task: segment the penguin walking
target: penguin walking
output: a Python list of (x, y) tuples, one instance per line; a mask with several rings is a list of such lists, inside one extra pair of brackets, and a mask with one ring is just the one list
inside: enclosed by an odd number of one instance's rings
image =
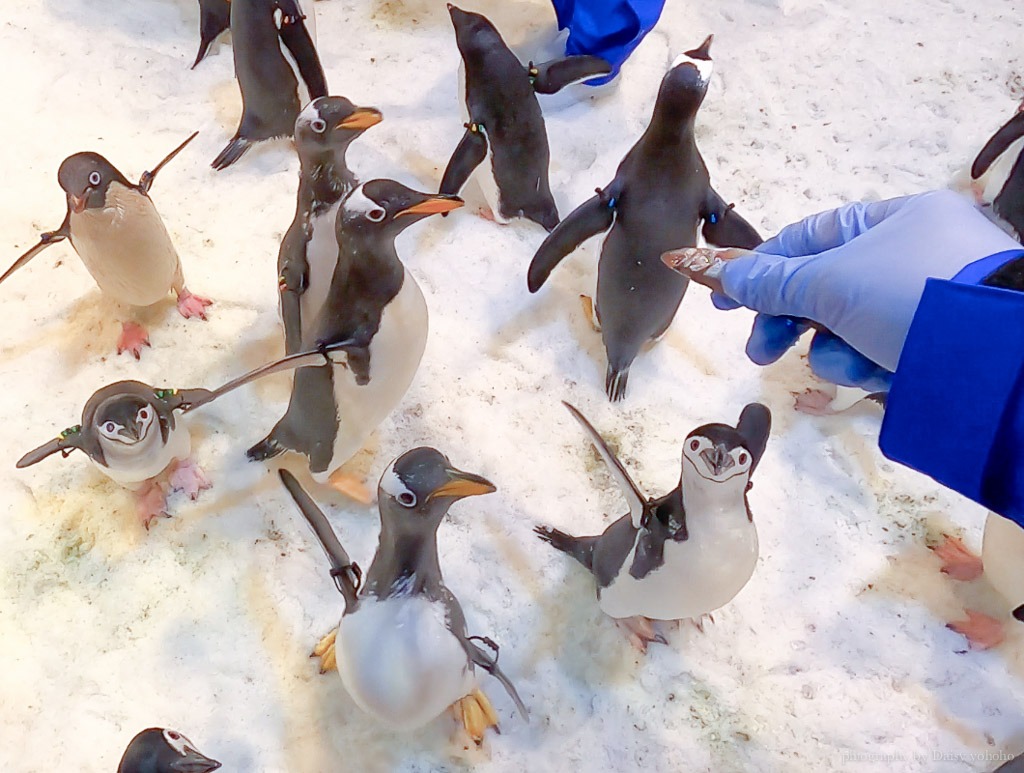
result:
[(298, 0), (234, 0), (231, 4), (230, 21), (235, 72), (243, 99), (243, 112), (237, 133), (211, 164), (214, 169), (223, 170), (239, 159), (254, 142), (291, 135), (301, 108), (296, 75), (281, 49), (282, 43), (294, 59), (298, 71), (306, 86), (311, 100), (328, 95), (325, 76)]
[(128, 745), (118, 766), (117, 773), (209, 773), (221, 767), (221, 763), (202, 754), (188, 738), (176, 730), (161, 728), (149, 728), (137, 734)]
[(569, 215), (545, 240), (532, 260), (528, 275), (528, 290), (537, 293), (557, 264), (586, 239), (607, 230), (599, 260), (596, 305), (584, 304), (602, 335), (608, 361), (605, 388), (610, 401), (624, 399), (630, 367), (642, 347), (663, 335), (674, 318), (689, 281), (666, 267), (660, 260), (661, 253), (682, 246), (696, 246), (698, 227), (708, 242), (723, 246), (751, 248), (762, 242), (759, 234), (711, 188), (709, 174), (695, 142), (694, 121), (706, 92), (712, 68), (709, 36), (701, 46), (678, 57), (662, 80), (649, 127), (619, 165), (614, 180)]
[(424, 726), (450, 707), (477, 745), (488, 727), (498, 727), (497, 716), (487, 696), (479, 689), (474, 671), (477, 666), (494, 676), (504, 687), (525, 720), (528, 713), (514, 686), (497, 665), (498, 646), (487, 637), (469, 636), (462, 607), (443, 581), (437, 550), (437, 529), (451, 506), (461, 498), (494, 492), (496, 487), (483, 477), (455, 469), (446, 457), (432, 447), (410, 450), (391, 463), (381, 478), (378, 491), (381, 532), (374, 558), (365, 577), (342, 547), (325, 516), (289, 472), (279, 470), (279, 475), (328, 555), (332, 577), (346, 602), (339, 626), (318, 643), (312, 654), (321, 658), (321, 673), (336, 669), (350, 695), (361, 709), (386, 724), (402, 730)]
[(260, 462), (290, 450), (305, 454), (313, 477), (367, 503), (370, 497), (363, 483), (337, 469), (360, 450), (371, 433), (401, 400), (415, 375), (426, 344), (428, 317), (423, 293), (396, 253), (395, 238), (407, 227), (430, 215), (453, 211), (464, 203), (456, 196), (416, 192), (393, 180), (380, 179), (361, 184), (341, 203), (336, 222), (337, 257), (327, 298), (317, 318), (303, 328), (302, 349), (312, 351), (331, 345), (332, 368), (303, 368), (296, 371), (288, 410), (267, 437), (248, 450), (249, 459)]
[(213, 41), (230, 27), (231, 0), (199, 0), (200, 14), (200, 42), (196, 58), (192, 66), (193, 70), (205, 58)]
[(1024, 239), (1024, 100), (1015, 115), (991, 137), (975, 159), (971, 168), (971, 178), (976, 181), (975, 188), (979, 193), (981, 201), (1012, 228), (1018, 239)]
[(544, 121), (536, 93), (553, 94), (570, 84), (612, 72), (609, 63), (595, 56), (575, 56), (524, 67), (487, 17), (447, 4), (463, 63), (464, 84), (460, 84), (460, 100), (468, 119), (467, 130), (448, 163), (440, 188), (441, 193), (458, 194), (472, 174), (486, 159), (488, 163), (477, 178), (496, 220), (506, 222), (516, 217), (526, 217), (550, 231), (558, 224), (559, 218), (548, 180), (549, 150)]
[[(42, 234), (39, 243), (22, 255), (0, 278), (1, 283), (50, 245), (68, 239), (103, 293), (122, 303), (142, 308), (163, 300), (172, 289), (177, 297), (177, 308), (182, 317), (206, 319), (206, 308), (213, 302), (190, 292), (185, 285), (180, 260), (164, 224), (149, 195), (156, 174), (195, 137), (195, 132), (150, 171), (144, 172), (137, 185), (133, 185), (103, 156), (90, 152), (77, 153), (65, 159), (58, 170), (58, 181), (66, 194), (67, 208), (64, 220), (57, 230)], [(142, 346), (149, 346), (148, 332), (136, 322), (124, 322), (117, 346), (118, 354), (127, 351), (139, 360)]]
[(631, 642), (643, 652), (649, 642), (666, 643), (651, 621), (699, 618), (729, 603), (749, 581), (758, 559), (758, 537), (747, 499), (751, 476), (764, 453), (771, 425), (771, 412), (758, 402), (745, 406), (736, 427), (716, 423), (700, 426), (688, 435), (683, 445), (681, 480), (674, 490), (657, 499), (645, 497), (602, 437), (577, 409), (564, 403), (586, 432), (626, 498), (630, 510), (598, 536), (575, 537), (549, 526), (534, 527), (539, 538), (576, 559), (596, 577), (599, 607), (628, 632)]
[(293, 220), (283, 239), (278, 258), (278, 270), (281, 310), (288, 354), (297, 353), (301, 344), (303, 319), (308, 324), (315, 320), (327, 297), (338, 256), (338, 249), (335, 224), (340, 203), (354, 188), (358, 181), (346, 164), (346, 153), (350, 143), (365, 131), (383, 120), (380, 111), (371, 107), (357, 107), (343, 97), (332, 97), (314, 99), (300, 114), (295, 125), (295, 141), (301, 165), (296, 212)]

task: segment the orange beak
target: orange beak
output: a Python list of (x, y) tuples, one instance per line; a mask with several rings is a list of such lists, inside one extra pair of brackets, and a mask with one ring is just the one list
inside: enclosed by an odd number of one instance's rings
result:
[(456, 196), (437, 194), (398, 213), (396, 216), (420, 214), (421, 215), (443, 214), (464, 206), (464, 201), (460, 198)]
[(341, 128), (351, 130), (364, 130), (373, 126), (381, 122), (383, 118), (381, 112), (374, 108), (357, 108), (354, 112), (338, 123), (337, 128)]
[(456, 470), (449, 470), (450, 479), (431, 494), (430, 499), (441, 497), (461, 498), (471, 496), (493, 493), (497, 489), (491, 482), (480, 476)]

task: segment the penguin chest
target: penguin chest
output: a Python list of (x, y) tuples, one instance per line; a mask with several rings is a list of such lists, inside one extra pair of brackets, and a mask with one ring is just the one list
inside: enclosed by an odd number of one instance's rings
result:
[(974, 184), (976, 188), (981, 190), (981, 195), (984, 202), (991, 205), (1005, 187), (1014, 165), (1024, 150), (1024, 136), (1015, 141), (995, 160), (981, 177)]
[(307, 286), (300, 300), (301, 319), (310, 322), (316, 320), (327, 299), (338, 258), (338, 246), (335, 227), (340, 200), (322, 213), (312, 215), (309, 224), (311, 235), (306, 247), (306, 256), (308, 269)]
[(72, 244), (101, 290), (118, 301), (135, 306), (149, 306), (164, 298), (181, 280), (179, 259), (162, 219), (149, 197), (113, 182), (108, 189), (105, 207), (72, 214), (70, 224)]
[(431, 721), (453, 703), (472, 691), (475, 681), (466, 653), (448, 626), (445, 607), (422, 596), (400, 596), (382, 600), (364, 599), (353, 613), (343, 617), (339, 625), (336, 642), (337, 667), (346, 688), (359, 707), (384, 723), (404, 729), (419, 727)]
[(133, 445), (125, 445), (104, 439), (100, 441), (104, 456), (105, 464), (95, 463), (97, 468), (117, 483), (128, 488), (139, 488), (144, 482), (161, 474), (175, 460), (188, 458), (191, 450), (190, 434), (183, 422), (178, 421), (170, 431), (165, 443), (158, 426), (154, 423), (146, 437)]
[(370, 363), (369, 383), (362, 385), (357, 383), (351, 370), (341, 364), (333, 369), (333, 384), (337, 426), (331, 461), (326, 471), (312, 473), (320, 483), (362, 448), (369, 436), (400, 402), (414, 378), (425, 348), (428, 325), (426, 302), (420, 288), (409, 272), (405, 271), (401, 289), (383, 310), (379, 326), (369, 345)]
[(1024, 603), (1024, 530), (1014, 522), (994, 513), (990, 513), (987, 518), (984, 531), (982, 557), (985, 575), (996, 590), (1007, 599), (1013, 610)]
[(598, 591), (601, 610), (612, 617), (619, 618), (641, 615), (654, 619), (669, 620), (696, 617), (715, 610), (730, 602), (747, 583), (754, 571), (758, 555), (758, 540), (755, 526), (748, 519), (742, 500), (736, 508), (699, 511), (687, 517), (689, 537), (686, 541), (668, 541), (664, 544), (663, 563), (640, 579), (629, 574), (636, 551), (635, 543), (615, 580), (607, 587)]

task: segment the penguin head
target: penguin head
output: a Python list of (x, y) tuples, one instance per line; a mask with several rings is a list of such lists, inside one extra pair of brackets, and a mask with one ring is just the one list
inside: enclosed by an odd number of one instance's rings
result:
[(149, 728), (137, 734), (128, 745), (120, 762), (117, 773), (208, 773), (221, 767), (221, 763), (203, 755), (187, 737), (177, 731), (163, 728)]
[(98, 407), (93, 418), (93, 429), (101, 444), (106, 447), (133, 446), (143, 442), (154, 432), (158, 431), (159, 425), (157, 410), (155, 406), (138, 395), (128, 394), (110, 398)]
[(663, 119), (677, 121), (685, 120), (693, 117), (704, 99), (713, 69), (713, 65), (709, 51), (714, 36), (710, 34), (699, 47), (683, 53), (674, 60), (669, 70), (663, 78), (656, 103), (656, 119), (660, 111)]
[(766, 446), (771, 420), (770, 410), (758, 403), (752, 403), (744, 408), (736, 427), (718, 423), (706, 424), (692, 431), (685, 440), (683, 446), (683, 476), (696, 480), (695, 475), (706, 482), (723, 483), (735, 479), (745, 484), (758, 464)]
[(381, 122), (383, 114), (375, 108), (354, 106), (347, 98), (336, 96), (325, 96), (311, 101), (298, 116), (295, 126), (295, 141), (300, 153), (333, 152), (347, 148), (348, 144), (367, 129)]
[(347, 233), (382, 234), (394, 238), (404, 229), (430, 215), (446, 213), (463, 206), (463, 199), (453, 195), (424, 193), (413, 190), (393, 180), (385, 179), (375, 179), (360, 185), (345, 199), (338, 217), (338, 229)]
[(434, 448), (420, 447), (407, 452), (391, 463), (380, 480), (378, 494), (382, 519), (387, 519), (393, 528), (420, 529), (426, 524), (432, 524), (435, 529), (454, 502), (462, 498), (495, 492), (495, 486), (483, 477), (454, 468), (446, 457)]
[(133, 186), (104, 156), (90, 152), (82, 152), (70, 156), (63, 161), (58, 171), (58, 180), (67, 197), (69, 209), (77, 214), (89, 209), (104, 208), (107, 192), (111, 183), (118, 183), (127, 187)]
[(486, 17), (478, 13), (463, 10), (449, 3), (447, 7), (455, 30), (457, 46), (464, 59), (471, 59), (476, 55), (484, 54), (496, 45), (504, 48), (505, 44), (496, 28)]

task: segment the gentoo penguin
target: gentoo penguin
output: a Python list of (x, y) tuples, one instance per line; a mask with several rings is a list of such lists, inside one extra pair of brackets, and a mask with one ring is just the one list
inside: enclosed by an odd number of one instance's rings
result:
[[(67, 208), (65, 219), (56, 231), (43, 233), (39, 243), (21, 256), (0, 278), (2, 282), (47, 247), (65, 239), (69, 240), (103, 293), (122, 303), (142, 307), (157, 303), (173, 290), (177, 296), (177, 307), (181, 316), (206, 318), (205, 308), (212, 302), (193, 294), (185, 287), (180, 260), (164, 224), (149, 195), (156, 174), (195, 137), (195, 132), (151, 171), (144, 172), (137, 185), (133, 185), (103, 156), (90, 152), (77, 153), (65, 159), (58, 170), (58, 181), (66, 194)], [(118, 353), (128, 351), (138, 360), (143, 345), (149, 345), (148, 333), (137, 322), (125, 322), (117, 346)]]
[(709, 174), (695, 143), (694, 121), (707, 89), (712, 68), (709, 36), (700, 47), (680, 55), (662, 80), (649, 127), (619, 165), (614, 179), (589, 200), (577, 208), (548, 236), (535, 255), (529, 269), (528, 287), (534, 293), (542, 286), (555, 266), (587, 238), (608, 230), (602, 248), (598, 271), (595, 317), (601, 331), (607, 356), (606, 394), (615, 402), (624, 398), (630, 366), (643, 346), (659, 338), (671, 324), (689, 281), (666, 267), (659, 258), (668, 249), (696, 245), (698, 226), (709, 243), (750, 248), (762, 241), (756, 231), (710, 187)]
[(767, 407), (755, 402), (744, 407), (736, 428), (722, 424), (707, 424), (692, 431), (684, 440), (680, 484), (665, 496), (656, 499), (645, 497), (605, 441), (577, 409), (565, 404), (585, 430), (625, 497), (631, 511), (610, 525), (600, 536), (575, 537), (548, 526), (536, 526), (535, 531), (541, 539), (576, 559), (595, 575), (600, 608), (628, 631), (632, 643), (643, 652), (650, 641), (665, 642), (655, 631), (651, 620), (697, 619), (727, 604), (741, 591), (753, 573), (758, 557), (758, 537), (747, 499), (752, 474), (765, 450), (772, 417)]
[(213, 169), (221, 170), (231, 165), (246, 152), (252, 143), (292, 134), (301, 107), (296, 76), (281, 47), (282, 42), (296, 62), (297, 69), (306, 85), (310, 100), (327, 95), (327, 85), (320, 61), (297, 0), (235, 0), (231, 5), (230, 23), (235, 72), (242, 95), (243, 111), (238, 130), (231, 141), (212, 162)]
[(192, 66), (192, 70), (205, 58), (210, 46), (217, 37), (228, 29), (230, 25), (230, 15), (231, 9), (230, 0), (199, 0), (200, 14), (200, 41), (198, 53)]
[(979, 191), (982, 203), (991, 207), (995, 214), (1011, 226), (1018, 239), (1024, 239), (1024, 102), (1022, 102), (1016, 114), (993, 135), (979, 153), (971, 167), (971, 179), (978, 181), (975, 185)]
[(190, 740), (178, 731), (162, 728), (149, 728), (137, 734), (128, 745), (118, 766), (117, 773), (209, 773), (221, 767), (221, 763), (202, 754)]
[(349, 694), (360, 708), (384, 723), (403, 730), (423, 726), (451, 707), (472, 739), (479, 744), (487, 727), (497, 727), (497, 717), (487, 697), (477, 686), (474, 669), (477, 665), (495, 677), (505, 688), (525, 719), (528, 714), (515, 688), (497, 664), (498, 646), (487, 637), (469, 636), (460, 603), (444, 583), (438, 559), (437, 530), (452, 504), (461, 498), (493, 492), (496, 488), (483, 477), (454, 469), (447, 458), (432, 447), (410, 450), (391, 463), (381, 478), (378, 490), (381, 531), (377, 549), (365, 579), (358, 565), (350, 561), (325, 516), (291, 474), (283, 470), (278, 473), (327, 553), (335, 583), (345, 599), (345, 610), (337, 628), (319, 642), (313, 653), (321, 658), (321, 673), (336, 667)]
[(552, 231), (559, 219), (548, 181), (549, 150), (544, 121), (536, 93), (555, 93), (567, 85), (611, 72), (609, 62), (594, 56), (575, 56), (524, 67), (508, 47), (492, 23), (481, 14), (464, 11), (448, 3), (459, 50), (463, 60), (464, 83), (460, 89), (467, 130), (448, 163), (440, 188), (441, 193), (458, 194), (477, 166), (489, 159), (478, 178), (495, 218), (502, 222), (518, 217), (525, 217)]
[(302, 337), (302, 321), (314, 321), (326, 300), (338, 255), (335, 226), (340, 202), (355, 186), (358, 180), (346, 165), (346, 154), (349, 144), (366, 130), (383, 120), (380, 111), (371, 107), (357, 107), (343, 97), (320, 97), (305, 107), (295, 123), (295, 141), (301, 165), (296, 212), (280, 248), (278, 263), (280, 298), (288, 354), (298, 352)]
[(170, 485), (174, 490), (184, 491), (193, 499), (211, 484), (201, 469), (189, 459), (191, 448), (190, 434), (186, 426), (175, 418), (174, 412), (188, 407), (195, 401), (210, 394), (207, 390), (154, 388), (138, 381), (120, 381), (98, 389), (86, 403), (82, 413), (81, 423), (64, 430), (54, 439), (24, 455), (16, 464), (19, 469), (33, 465), (57, 452), (66, 457), (75, 449), (83, 451), (100, 471), (120, 485), (136, 491), (138, 515), (147, 530), (152, 519), (166, 514), (166, 493), (159, 479), (167, 472)]
[(417, 192), (393, 180), (379, 179), (360, 184), (341, 204), (336, 222), (337, 259), (327, 299), (317, 318), (303, 327), (302, 348), (311, 351), (332, 344), (334, 368), (308, 367), (296, 371), (288, 411), (266, 438), (249, 449), (248, 457), (255, 461), (268, 459), (290, 449), (307, 456), (311, 473), (318, 482), (330, 480), (334, 486), (368, 502), (366, 489), (343, 474), (331, 476), (363, 446), (370, 434), (401, 400), (414, 377), (425, 347), (427, 332), (427, 308), (421, 289), (396, 254), (395, 238), (407, 227), (429, 215), (448, 212), (463, 205), (458, 197)]

